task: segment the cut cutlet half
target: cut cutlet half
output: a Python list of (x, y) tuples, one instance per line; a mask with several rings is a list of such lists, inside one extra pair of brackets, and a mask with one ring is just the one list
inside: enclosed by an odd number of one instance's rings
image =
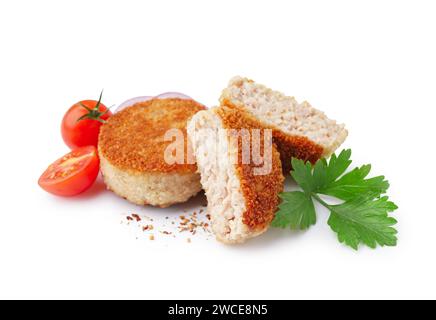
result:
[[(259, 129), (258, 122), (239, 110), (225, 107), (219, 107), (197, 113), (188, 124), (188, 136), (191, 142), (199, 171), (201, 175), (201, 182), (206, 194), (208, 202), (208, 212), (211, 216), (212, 229), (219, 241), (226, 243), (241, 243), (266, 231), (275, 214), (279, 201), (279, 194), (283, 189), (283, 178), (280, 156), (273, 143), (271, 130)], [(254, 161), (253, 153), (249, 161), (243, 161), (243, 152), (244, 136), (239, 129), (246, 129), (245, 133), (249, 132), (248, 140), (249, 151), (260, 150), (258, 154), (261, 161)], [(250, 129), (257, 129), (259, 139), (253, 139), (255, 133)]]
[(223, 90), (220, 100), (222, 105), (243, 110), (256, 118), (266, 127), (273, 129), (274, 142), (276, 143), (281, 156), (283, 168), (287, 174), (291, 168), (291, 158), (294, 157), (314, 163), (320, 158), (329, 156), (344, 142), (348, 133), (344, 126), (329, 118), (322, 112), (314, 108), (307, 102), (298, 103), (294, 98), (273, 90), (246, 78), (236, 77), (230, 80), (228, 87)]
[[(107, 187), (116, 194), (136, 204), (163, 207), (186, 201), (201, 190), (200, 176), (197, 172), (197, 166), (188, 161), (188, 148), (186, 132), (187, 121), (197, 112), (206, 108), (193, 100), (171, 99), (154, 99), (133, 105), (115, 114), (101, 127), (98, 146), (102, 174)], [(165, 159), (165, 150), (174, 142), (165, 140), (165, 134), (172, 129), (179, 129), (183, 135), (181, 140), (185, 153), (183, 163), (169, 163)]]

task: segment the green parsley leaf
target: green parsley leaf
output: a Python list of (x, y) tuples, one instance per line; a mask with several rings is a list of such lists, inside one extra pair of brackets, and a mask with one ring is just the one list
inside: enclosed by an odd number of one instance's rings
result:
[(364, 179), (369, 173), (371, 169), (371, 165), (364, 165), (363, 167), (357, 168), (346, 174), (337, 180), (317, 190), (317, 193), (334, 196), (335, 197), (344, 200), (351, 200), (357, 197), (368, 194), (374, 197), (377, 197), (385, 193), (389, 187), (388, 181), (386, 181), (384, 176), (379, 176), (369, 179)]
[[(329, 225), (338, 235), (339, 241), (355, 249), (362, 243), (373, 249), (378, 245), (383, 246), (395, 246), (397, 242), (396, 231), (392, 226), (396, 224), (396, 220), (388, 216), (388, 212), (396, 210), (397, 206), (386, 197), (382, 197), (388, 190), (389, 184), (383, 175), (372, 178), (367, 178), (371, 168), (370, 164), (362, 166), (345, 173), (351, 164), (351, 150), (343, 150), (338, 156), (332, 155), (329, 161), (321, 159), (313, 166), (309, 163), (296, 159), (292, 159), (292, 176), (303, 191), (285, 192), (279, 196), (283, 199), (272, 225), (276, 227), (305, 230), (316, 223), (316, 213), (313, 201), (314, 199), (330, 211)], [(327, 195), (345, 201), (338, 205), (327, 204), (319, 195)]]
[(316, 223), (316, 214), (312, 198), (306, 194), (297, 190), (296, 192), (283, 193), (281, 197), (283, 201), (279, 206), (279, 210), (271, 226), (282, 228), (286, 228), (297, 229), (303, 230), (308, 228)]
[(322, 188), (332, 183), (344, 173), (352, 163), (351, 159), (351, 151), (352, 150), (348, 149), (341, 152), (337, 158), (334, 153), (331, 157), (328, 163), (325, 159), (322, 159), (315, 164), (313, 176), (319, 180), (318, 184), (318, 188)]
[(331, 213), (328, 223), (332, 230), (338, 234), (339, 241), (348, 245), (357, 251), (359, 243), (363, 243), (371, 248), (376, 248), (377, 243), (381, 246), (395, 246), (397, 243), (396, 230), (391, 227), (397, 223), (395, 219), (388, 216), (388, 212), (394, 211), (398, 207), (392, 202), (388, 201), (388, 197), (383, 197), (375, 200), (362, 197), (339, 205), (333, 205), (329, 206)]
[(314, 190), (318, 189), (318, 183), (312, 174), (312, 167), (309, 162), (305, 162), (301, 160), (293, 158), (292, 163), (293, 170), (291, 173), (292, 176), (297, 183), (303, 190), (305, 192), (309, 194)]
[(291, 174), (294, 179), (303, 190), (308, 193), (315, 192), (328, 186), (344, 173), (351, 163), (350, 156), (351, 158), (351, 150), (343, 150), (337, 158), (336, 155), (332, 155), (329, 162), (324, 159), (317, 161), (313, 168), (310, 163), (294, 158), (292, 160), (292, 164), (293, 170)]
[(371, 169), (371, 165), (365, 165), (359, 168), (356, 168), (347, 174), (343, 175), (350, 165), (351, 149), (341, 151), (338, 157), (333, 154), (328, 163), (324, 158), (320, 160), (312, 167), (310, 163), (297, 159), (292, 159), (292, 164), (293, 170), (291, 174), (294, 179), (303, 190), (308, 194), (317, 193), (333, 196), (343, 200), (351, 200), (356, 197), (360, 197), (363, 195), (370, 194), (376, 197), (386, 192), (389, 187), (389, 183), (385, 180), (384, 176), (380, 176), (369, 179), (365, 179)]

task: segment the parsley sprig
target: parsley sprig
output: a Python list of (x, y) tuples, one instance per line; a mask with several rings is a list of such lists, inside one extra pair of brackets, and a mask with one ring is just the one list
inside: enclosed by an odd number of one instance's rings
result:
[[(392, 226), (398, 222), (387, 214), (398, 207), (384, 195), (389, 187), (388, 181), (382, 176), (367, 178), (371, 169), (371, 165), (364, 165), (345, 173), (351, 164), (351, 149), (341, 151), (338, 156), (332, 155), (329, 161), (322, 159), (316, 162), (314, 166), (301, 160), (292, 159), (292, 176), (302, 191), (285, 192), (280, 195), (282, 202), (272, 223), (274, 227), (305, 230), (316, 223), (316, 212), (314, 204), (314, 200), (330, 211), (328, 223), (332, 230), (337, 233), (339, 241), (357, 250), (360, 244), (364, 244), (371, 248), (375, 248), (377, 244), (381, 246), (395, 246), (397, 242), (396, 231)], [(330, 204), (319, 195), (327, 195), (343, 201), (339, 204)]]

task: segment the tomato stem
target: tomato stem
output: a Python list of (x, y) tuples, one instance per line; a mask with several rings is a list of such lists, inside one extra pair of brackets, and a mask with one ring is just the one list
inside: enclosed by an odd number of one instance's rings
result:
[(86, 106), (82, 103), (79, 104), (89, 112), (85, 114), (77, 119), (77, 123), (78, 122), (85, 119), (95, 120), (100, 122), (104, 124), (107, 122), (103, 119), (101, 117), (106, 114), (109, 110), (110, 109), (108, 109), (103, 112), (100, 111), (99, 108), (101, 104), (102, 96), (104, 90), (103, 88), (98, 99), (96, 106), (92, 109)]

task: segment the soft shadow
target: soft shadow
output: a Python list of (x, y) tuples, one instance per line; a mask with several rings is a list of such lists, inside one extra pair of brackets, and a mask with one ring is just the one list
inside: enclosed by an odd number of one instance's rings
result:
[(195, 196), (189, 199), (187, 202), (179, 204), (173, 205), (164, 209), (147, 205), (148, 206), (142, 206), (136, 205), (142, 211), (146, 211), (150, 213), (162, 214), (162, 210), (165, 215), (169, 216), (174, 215), (179, 215), (185, 213), (191, 213), (195, 211), (199, 211), (201, 208), (205, 212), (206, 210), (207, 200), (203, 190)]
[(80, 194), (71, 198), (65, 198), (68, 199), (74, 199), (74, 201), (88, 200), (96, 197), (100, 195), (106, 191), (106, 187), (101, 176), (98, 176), (96, 180), (92, 186), (87, 190)]
[(98, 177), (92, 186), (87, 190), (86, 190), (80, 194), (73, 196), (66, 197), (53, 195), (48, 195), (54, 203), (60, 203), (64, 204), (66, 202), (76, 203), (81, 202), (85, 202), (95, 198), (105, 193), (106, 187), (103, 181), (102, 182), (102, 178)]
[(207, 205), (207, 200), (204, 192), (202, 189), (202, 191), (198, 193), (198, 194), (187, 201), (187, 202), (179, 204), (172, 206), (177, 210), (187, 210), (185, 211), (197, 210), (201, 208), (205, 209)]
[(284, 242), (291, 243), (290, 239), (297, 239), (305, 235), (305, 231), (299, 231), (295, 230), (274, 228), (270, 228), (267, 232), (242, 244), (236, 245), (228, 246), (229, 250), (236, 250), (234, 251), (243, 250), (243, 251), (250, 250), (261, 250), (266, 249), (270, 250), (272, 246), (277, 246), (279, 243)]
[(285, 176), (284, 189), (285, 192), (290, 191), (295, 191), (299, 189), (297, 184), (296, 183), (290, 175), (286, 175), (288, 176)]

